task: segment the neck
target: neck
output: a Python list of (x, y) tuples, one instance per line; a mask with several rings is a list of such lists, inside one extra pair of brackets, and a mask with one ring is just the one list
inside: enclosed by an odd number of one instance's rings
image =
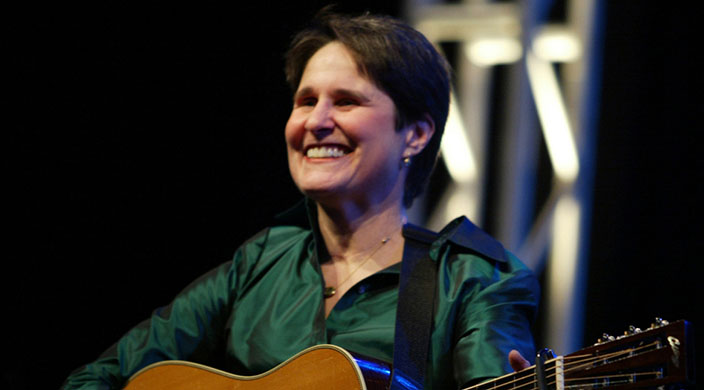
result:
[(381, 240), (401, 235), (401, 228), (406, 219), (404, 210), (399, 202), (391, 205), (380, 204), (370, 207), (360, 207), (356, 205), (347, 205), (343, 207), (329, 208), (318, 203), (318, 217), (320, 229), (328, 251), (333, 260), (346, 259), (373, 250)]

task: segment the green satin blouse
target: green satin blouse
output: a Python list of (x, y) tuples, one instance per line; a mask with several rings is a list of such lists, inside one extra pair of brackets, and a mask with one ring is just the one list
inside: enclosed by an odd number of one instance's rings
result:
[[(63, 387), (67, 389), (121, 388), (129, 377), (143, 367), (160, 360), (175, 359), (192, 361), (242, 375), (254, 375), (270, 369), (300, 351), (313, 345), (326, 343), (338, 345), (351, 351), (391, 362), (392, 358), (400, 264), (396, 264), (361, 281), (343, 296), (326, 319), (324, 314), (323, 279), (319, 264), (328, 258), (317, 228), (314, 207), (295, 210), (282, 217), (282, 224), (264, 230), (243, 244), (236, 252), (233, 259), (199, 278), (180, 293), (168, 306), (155, 310), (152, 316), (128, 332), (96, 361), (73, 372)], [(539, 297), (538, 285), (533, 273), (497, 242), (462, 216), (446, 226), (431, 247), (431, 256), (439, 265), (434, 321), (426, 380), (427, 389), (447, 389), (510, 372), (507, 356), (510, 349), (518, 349), (525, 357), (534, 355), (531, 328)]]

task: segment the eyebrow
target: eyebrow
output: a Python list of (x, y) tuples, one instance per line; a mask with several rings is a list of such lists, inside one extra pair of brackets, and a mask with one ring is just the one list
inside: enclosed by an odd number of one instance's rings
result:
[[(365, 95), (359, 92), (348, 89), (342, 88), (337, 89), (333, 90), (333, 96), (347, 96), (352, 97), (361, 101), (362, 102), (367, 102), (371, 100)], [(304, 96), (313, 93), (314, 89), (311, 87), (305, 87), (297, 91), (294, 95), (294, 101), (298, 100), (302, 96)]]

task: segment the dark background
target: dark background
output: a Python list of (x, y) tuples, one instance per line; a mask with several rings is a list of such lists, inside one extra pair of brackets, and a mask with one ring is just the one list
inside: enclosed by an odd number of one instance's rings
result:
[[(1, 13), (5, 62), (11, 64), (3, 79), (4, 138), (5, 176), (6, 253), (3, 276), (3, 388), (58, 387), (71, 370), (91, 360), (156, 307), (165, 304), (192, 279), (229, 258), (238, 244), (269, 223), (271, 217), (300, 198), (288, 176), (283, 130), (290, 106), (289, 92), (283, 78), (281, 57), (289, 38), (325, 1), (311, 1), (306, 7), (281, 1), (232, 6), (208, 5), (177, 6), (167, 2), (146, 1), (135, 7), (117, 3), (14, 9)], [(695, 290), (702, 247), (701, 234), (702, 165), (699, 157), (702, 107), (700, 14), (690, 9), (610, 1), (605, 14), (602, 81), (586, 310), (585, 346), (603, 332), (617, 333), (628, 325), (647, 326), (655, 316), (696, 321), (699, 303)], [(400, 14), (400, 2), (341, 2), (340, 11)]]

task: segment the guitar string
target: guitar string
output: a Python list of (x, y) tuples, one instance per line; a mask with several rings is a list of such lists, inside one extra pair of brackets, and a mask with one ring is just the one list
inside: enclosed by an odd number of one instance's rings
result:
[[(530, 371), (526, 371), (525, 373), (521, 372), (508, 374), (505, 375), (490, 381), (475, 385), (464, 389), (464, 390), (468, 390), (493, 389), (500, 390), (504, 388), (509, 387), (512, 389), (520, 390), (524, 388), (529, 385), (535, 384), (538, 381), (534, 380), (528, 383), (520, 384), (517, 388), (515, 384), (521, 381), (521, 380), (525, 380), (531, 377), (535, 377), (534, 373)], [(498, 385), (496, 383), (497, 381), (505, 379), (510, 377), (514, 377), (514, 379), (507, 382), (502, 383)]]
[(658, 371), (649, 371), (647, 372), (628, 373), (620, 374), (614, 374), (606, 376), (598, 376), (586, 377), (574, 378), (570, 379), (570, 382), (588, 381), (617, 378), (632, 378), (635, 376), (648, 376), (652, 375), (655, 376), (662, 374)]
[[(632, 384), (640, 380), (644, 380), (647, 378), (636, 378), (639, 376), (643, 376), (647, 375), (656, 377), (660, 372), (644, 372), (646, 373), (630, 374), (617, 374), (606, 376), (602, 376), (578, 378), (570, 380), (569, 383), (564, 383), (564, 389), (576, 388), (581, 390), (584, 389), (607, 388), (614, 386), (625, 384)], [(603, 380), (607, 380), (606, 382), (588, 383), (579, 383), (585, 381), (600, 381)], [(624, 379), (619, 380), (619, 378), (628, 378)], [(635, 381), (634, 380), (634, 375), (636, 376)]]
[[(576, 386), (592, 388), (598, 388), (606, 386), (602, 383), (593, 383), (595, 384), (583, 383), (586, 381), (593, 381), (597, 380), (604, 381), (608, 381), (612, 386), (615, 380), (618, 383), (630, 383), (633, 381), (643, 380), (647, 377), (657, 376), (662, 373), (656, 372), (643, 371), (623, 374), (612, 374), (588, 377), (570, 378), (565, 378), (564, 383), (566, 389)], [(565, 369), (565, 375), (575, 371), (582, 371), (586, 369), (594, 367), (593, 363), (596, 361), (604, 361), (625, 356), (655, 347), (656, 349), (659, 347), (657, 342), (653, 342), (642, 346), (612, 353), (599, 356), (595, 358), (589, 358), (576, 361), (570, 368)], [(626, 381), (619, 381), (619, 378), (630, 378)]]
[[(588, 357), (577, 360), (576, 359), (586, 355), (582, 355), (579, 357), (565, 357), (564, 373), (568, 373), (574, 371), (578, 371), (582, 369), (592, 367), (594, 362), (599, 361), (605, 361), (627, 355), (640, 352), (653, 347), (657, 347), (658, 343), (654, 342), (652, 343), (637, 347), (598, 356), (593, 356), (587, 355)], [(568, 362), (568, 360), (576, 360), (572, 362)]]
[[(507, 388), (514, 390), (520, 390), (527, 387), (534, 389), (538, 379), (533, 379), (528, 382), (521, 383), (517, 386), (518, 382), (524, 381), (529, 378), (535, 378), (536, 374), (532, 371), (521, 372), (508, 374), (494, 380), (470, 387), (463, 390), (478, 390), (482, 388), (495, 390), (499, 390)], [(549, 379), (554, 381), (547, 381), (546, 384), (551, 385), (555, 384), (557, 380), (552, 380), (558, 375), (554, 373), (546, 375), (546, 380)], [(496, 381), (507, 378), (513, 376), (514, 379), (497, 385)], [(548, 365), (557, 361), (559, 359), (552, 359), (545, 361)], [(549, 369), (555, 368), (553, 366)], [(519, 377), (522, 373), (523, 375)]]
[[(528, 378), (535, 378), (536, 374), (532, 371), (527, 371), (520, 377), (516, 377), (521, 374), (521, 372), (508, 374), (504, 376), (491, 381), (468, 388), (463, 390), (478, 390), (484, 387), (485, 389), (500, 390), (507, 388), (514, 390), (520, 390), (530, 386), (532, 390), (537, 382), (537, 379), (530, 380), (530, 382), (522, 383), (516, 386), (518, 382), (524, 381)], [(546, 385), (555, 385), (557, 380), (553, 379), (558, 375), (555, 373), (546, 374)], [(513, 376), (518, 378), (496, 385), (496, 381)], [(547, 365), (557, 362), (558, 358), (547, 360), (545, 364)], [(556, 367), (552, 366), (550, 370)]]
[[(639, 352), (654, 347), (658, 348), (658, 342), (652, 342), (652, 343), (633, 348), (593, 357), (589, 355), (571, 356), (565, 357), (565, 360), (575, 360), (571, 363), (566, 362), (564, 371), (565, 375), (575, 371), (581, 371), (585, 369), (593, 367), (594, 361), (604, 361)], [(638, 376), (657, 375), (657, 372), (638, 372), (629, 374), (614, 374), (590, 377), (570, 378), (564, 378), (564, 383), (569, 384), (578, 383), (587, 380), (610, 380), (613, 378)], [(596, 387), (602, 386), (599, 384), (593, 385), (589, 384), (581, 384)]]
[[(509, 388), (513, 390), (520, 390), (528, 387), (532, 389), (535, 388), (535, 384), (537, 383), (537, 379), (530, 379), (536, 377), (534, 371), (527, 371), (524, 373), (521, 372), (508, 374), (494, 380), (480, 384), (464, 389), (465, 390), (478, 390), (482, 388), (500, 390), (505, 388)], [(507, 378), (513, 376), (514, 379), (497, 385), (495, 382), (498, 380)], [(546, 379), (555, 376), (555, 374), (551, 374), (546, 377)], [(518, 383), (525, 380), (529, 380), (530, 381), (518, 384)], [(553, 384), (556, 382), (548, 382), (548, 384)], [(545, 363), (551, 362), (549, 361)], [(518, 376), (522, 374), (522, 376)]]
[[(623, 356), (632, 354), (658, 345), (657, 341), (638, 347), (624, 350), (593, 357), (590, 355), (571, 356), (565, 357), (565, 364), (564, 375), (594, 367), (594, 362), (601, 361), (605, 361)], [(649, 372), (631, 373), (633, 374), (614, 374), (590, 377), (570, 378), (563, 378), (566, 388), (571, 387), (567, 384), (572, 384), (582, 382), (586, 380), (609, 380), (612, 378), (617, 378), (622, 376), (629, 377), (634, 375), (654, 375)], [(594, 387), (592, 384), (581, 384), (585, 386)], [(601, 385), (597, 384), (595, 386), (599, 387)]]
[[(602, 380), (607, 379), (609, 380), (609, 385), (614, 385), (614, 383), (630, 383), (634, 376), (638, 379), (637, 377), (650, 376), (657, 376), (660, 372), (639, 372), (641, 373), (627, 374), (617, 374), (602, 376), (586, 377), (567, 379), (563, 381), (564, 388), (567, 389), (577, 386), (581, 389), (588, 388), (598, 388), (607, 386), (602, 383), (579, 383), (586, 381)], [(516, 383), (527, 378), (526, 377), (496, 385), (489, 383), (465, 389), (466, 390), (473, 390), (482, 388), (489, 389), (504, 389), (509, 388), (513, 390), (530, 389), (536, 389), (537, 380), (532, 380), (529, 382), (522, 383), (517, 386)], [(553, 381), (545, 383), (549, 386), (556, 386), (556, 381)], [(618, 381), (618, 378), (629, 378), (630, 381)], [(554, 379), (555, 375), (554, 375), (547, 376)]]
[[(603, 361), (625, 355), (629, 355), (636, 352), (659, 345), (656, 342), (638, 347), (598, 356), (586, 355), (569, 356), (563, 357), (563, 360), (572, 361), (564, 363), (563, 375), (571, 372), (583, 370), (586, 367), (592, 367), (595, 361)], [(478, 390), (483, 388), (487, 389), (500, 390), (507, 388), (518, 390), (524, 389), (528, 386), (532, 387), (538, 380), (534, 380), (515, 386), (519, 382), (536, 374), (526, 375), (521, 377), (515, 378), (519, 373), (512, 373), (488, 382), (470, 387), (464, 390)], [(634, 374), (621, 374), (619, 375), (611, 375), (591, 377), (592, 380), (601, 379), (605, 379), (622, 376), (631, 376)], [(583, 380), (583, 378), (563, 378), (564, 383), (573, 383)], [(514, 375), (514, 379), (497, 385), (495, 381), (510, 377)], [(551, 379), (555, 378), (557, 374), (549, 374), (545, 377)], [(546, 383), (549, 385), (555, 385), (557, 381), (553, 381)], [(545, 362), (548, 364), (558, 359), (552, 359)], [(651, 373), (635, 373), (638, 375), (649, 374)]]

